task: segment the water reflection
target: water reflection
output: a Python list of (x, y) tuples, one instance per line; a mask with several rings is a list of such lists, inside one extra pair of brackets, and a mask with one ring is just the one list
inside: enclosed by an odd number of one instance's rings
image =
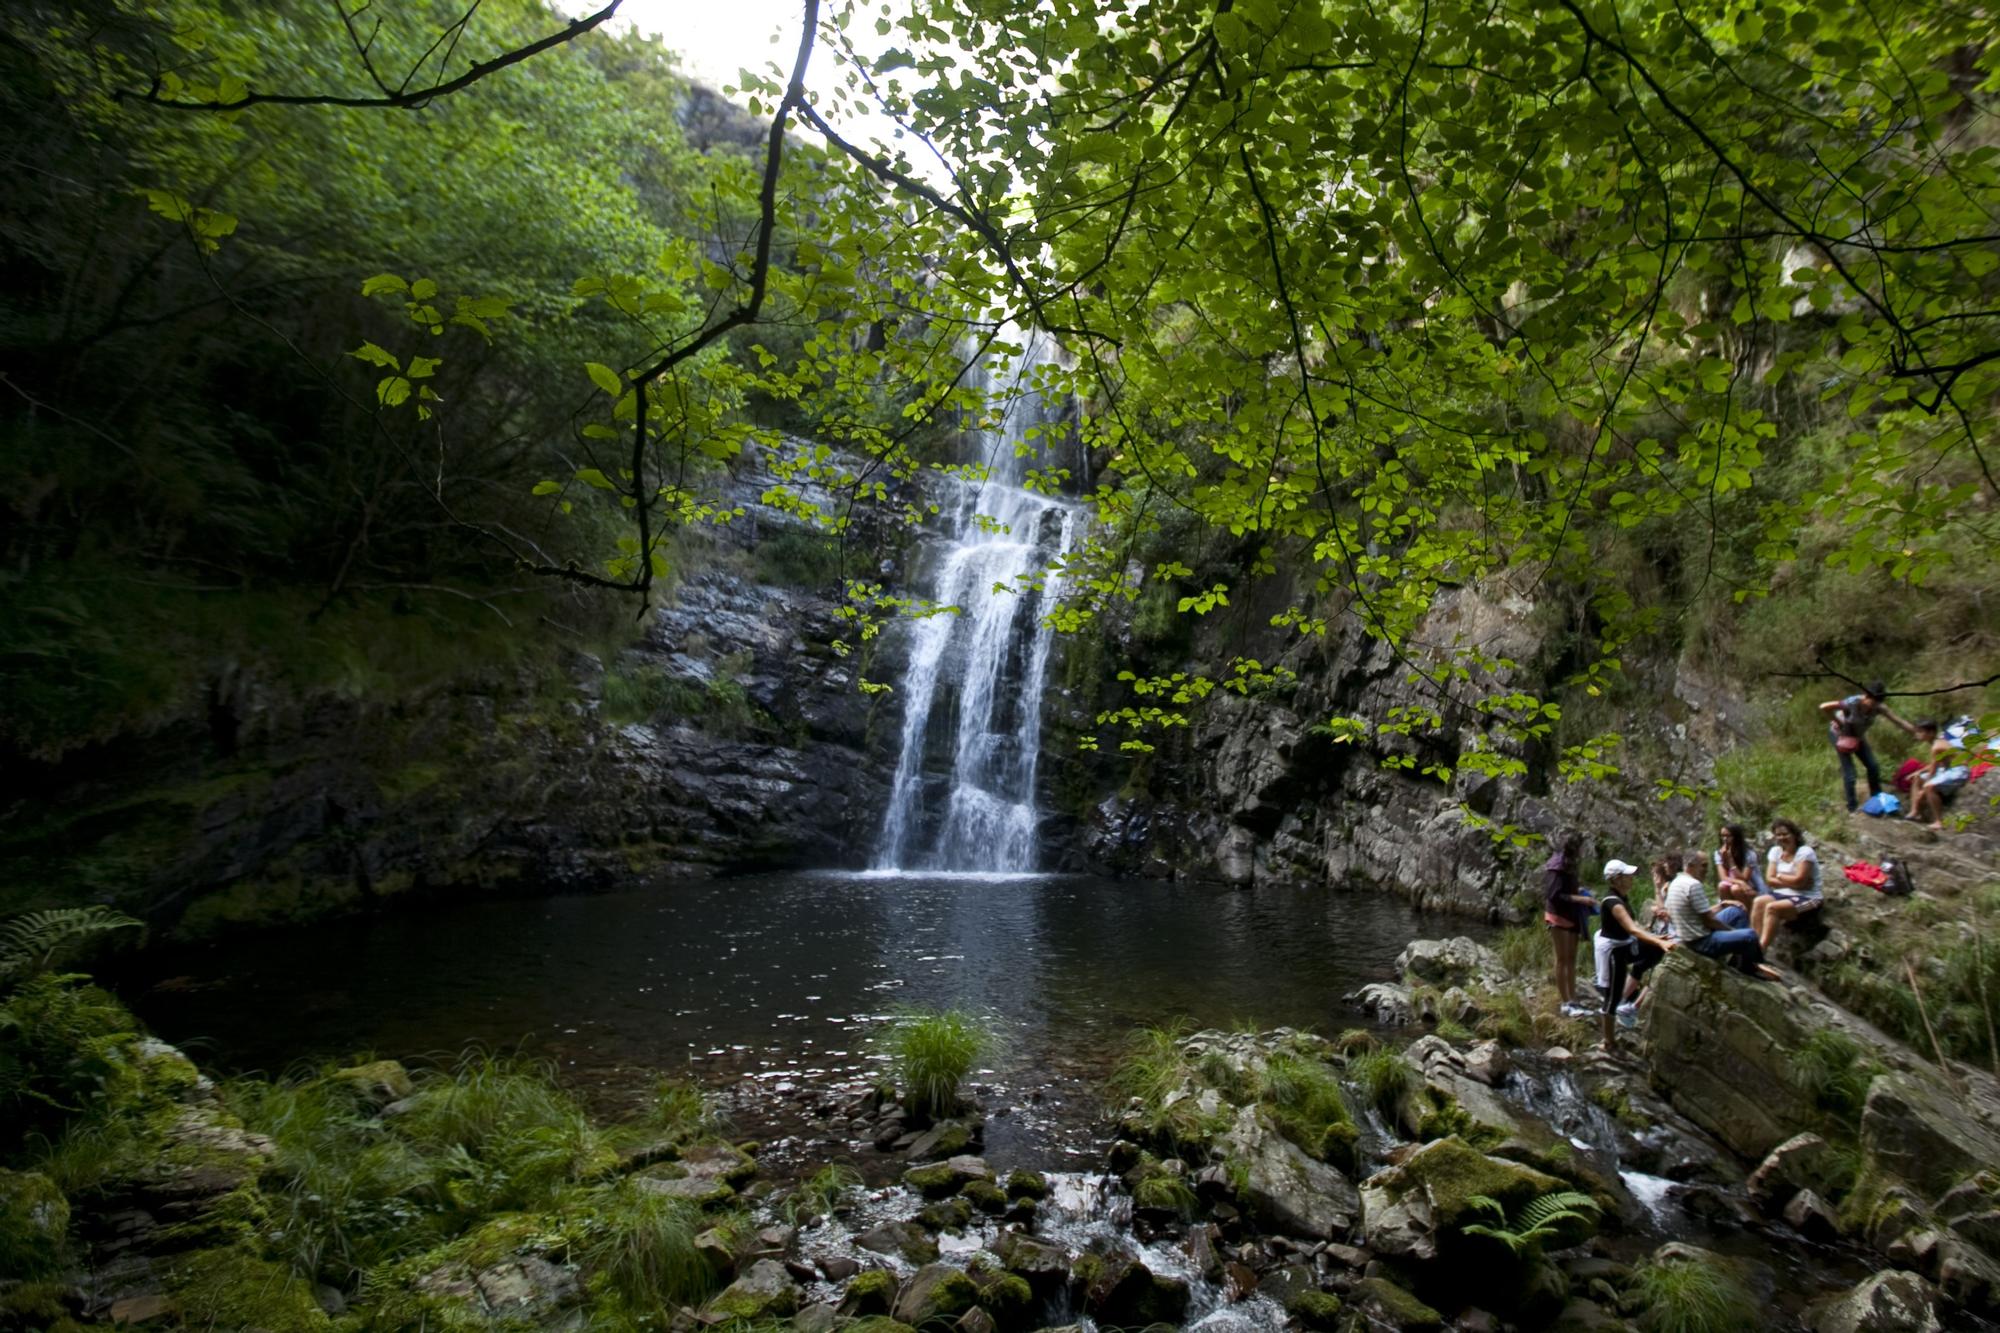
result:
[[(1082, 877), (796, 874), (754, 877), (587, 897), (478, 902), (274, 934), (158, 960), (129, 987), (142, 1014), (169, 1039), (196, 1042), (208, 1060), (226, 1069), (277, 1068), (301, 1058), (340, 1058), (364, 1050), (401, 1057), (477, 1043), (551, 1057), (585, 1090), (641, 1087), (662, 1071), (716, 1081), (747, 1075), (767, 1082), (855, 1079), (870, 1069), (870, 1033), (899, 1007), (956, 1005), (982, 1012), (1005, 1039), (983, 1078), (1024, 1102), (1032, 1092), (1072, 1101), (1110, 1060), (1132, 1027), (1183, 1016), (1200, 1025), (1248, 1022), (1336, 1029), (1354, 1022), (1339, 996), (1388, 972), (1399, 949), (1426, 927), (1406, 904), (1383, 895), (1265, 888), (1253, 892)], [(1463, 923), (1431, 922), (1430, 933), (1465, 930)]]

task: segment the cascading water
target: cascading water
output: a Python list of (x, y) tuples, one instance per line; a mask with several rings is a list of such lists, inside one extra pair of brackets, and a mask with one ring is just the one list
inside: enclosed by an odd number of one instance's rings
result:
[[(973, 433), (988, 475), (984, 481), (960, 481), (951, 516), (953, 543), (936, 576), (932, 601), (960, 613), (940, 612), (916, 623), (901, 691), (905, 707), (900, 752), (877, 860), (878, 869), (919, 868), (944, 871), (1026, 872), (1035, 869), (1037, 817), (1034, 796), (1040, 747), (1040, 708), (1053, 634), (1041, 621), (1061, 592), (1060, 564), (1075, 537), (1076, 512), (1069, 504), (1023, 489), (1023, 463), (1016, 453), (1031, 428), (1048, 425), (1051, 412), (1029, 385), (1037, 366), (1051, 363), (1055, 349), (1040, 336), (1016, 333), (1007, 340), (1023, 347), (1019, 357), (998, 366), (982, 359), (972, 372), (973, 384), (989, 404), (1005, 404), (1001, 426)], [(921, 847), (926, 825), (924, 761), (941, 679), (956, 682), (955, 734), (948, 794), (935, 837)], [(1054, 566), (1037, 591), (1024, 582), (1036, 567)]]

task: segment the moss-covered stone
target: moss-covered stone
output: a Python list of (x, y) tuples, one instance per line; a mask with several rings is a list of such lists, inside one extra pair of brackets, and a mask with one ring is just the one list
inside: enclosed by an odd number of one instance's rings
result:
[(969, 1225), (972, 1215), (972, 1205), (961, 1197), (928, 1204), (919, 1211), (918, 1219), (921, 1224), (932, 1231), (959, 1232)]
[(380, 1060), (337, 1070), (329, 1078), (347, 1087), (364, 1100), (376, 1105), (383, 1105), (410, 1096), (414, 1090), (413, 1081), (402, 1064), (394, 1060)]
[(959, 1189), (962, 1179), (948, 1163), (938, 1163), (933, 1165), (914, 1167), (904, 1173), (903, 1182), (905, 1186), (929, 1199), (947, 1198)]
[(1317, 1290), (1305, 1290), (1294, 1294), (1286, 1304), (1286, 1311), (1310, 1329), (1333, 1329), (1342, 1306), (1339, 1298), (1329, 1293)]
[(0, 1270), (15, 1278), (32, 1278), (54, 1271), (59, 1264), (66, 1237), (70, 1212), (67, 1200), (55, 1183), (41, 1173), (0, 1170)]
[(992, 1268), (976, 1260), (968, 1269), (968, 1275), (979, 1290), (979, 1303), (1002, 1328), (1018, 1327), (1028, 1323), (1035, 1304), (1033, 1290), (1024, 1278), (1002, 1270)]
[(1011, 1199), (1025, 1198), (1037, 1200), (1045, 1199), (1050, 1189), (1046, 1177), (1040, 1172), (1017, 1169), (1007, 1175), (1004, 1183), (1006, 1194)]
[(1187, 1185), (1175, 1176), (1162, 1173), (1144, 1177), (1134, 1190), (1134, 1205), (1141, 1211), (1185, 1217), (1191, 1216), (1196, 1202), (1195, 1197)]
[(887, 1315), (894, 1306), (898, 1285), (895, 1275), (885, 1269), (868, 1269), (858, 1274), (847, 1283), (838, 1306), (842, 1315), (863, 1316)]
[(843, 1333), (918, 1333), (912, 1326), (886, 1316), (873, 1316), (859, 1319), (845, 1326)]
[(964, 1272), (944, 1264), (930, 1264), (919, 1270), (904, 1284), (894, 1307), (894, 1318), (919, 1329), (939, 1320), (952, 1321), (979, 1303), (979, 1289)]
[(801, 1301), (801, 1291), (782, 1264), (766, 1259), (753, 1264), (709, 1304), (711, 1312), (729, 1319), (750, 1321), (777, 1318), (788, 1318), (796, 1313)]
[(975, 1179), (966, 1183), (961, 1189), (960, 1196), (982, 1212), (997, 1214), (1005, 1211), (1008, 1205), (1008, 1196), (1000, 1186), (989, 1180)]
[(272, 1333), (321, 1333), (332, 1326), (316, 1302), (310, 1286), (282, 1267), (233, 1248), (197, 1252), (182, 1260), (173, 1271), (171, 1284), (187, 1325), (196, 1328), (260, 1329)]
[(1383, 1278), (1375, 1277), (1364, 1279), (1354, 1287), (1349, 1298), (1350, 1304), (1366, 1311), (1391, 1327), (1407, 1333), (1430, 1333), (1443, 1328), (1443, 1317), (1434, 1309), (1403, 1288)]

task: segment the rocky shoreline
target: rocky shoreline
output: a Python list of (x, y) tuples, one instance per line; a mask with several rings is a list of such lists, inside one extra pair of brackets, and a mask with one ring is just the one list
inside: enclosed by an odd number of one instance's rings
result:
[[(657, 1304), (635, 1326), (851, 1329), (874, 1333), (947, 1326), (968, 1333), (1068, 1327), (1193, 1327), (1220, 1330), (1803, 1328), (1818, 1333), (1984, 1328), (2000, 1313), (2000, 1095), (1991, 1076), (1958, 1064), (1941, 1071), (1803, 986), (1759, 985), (1688, 954), (1669, 958), (1642, 1005), (1635, 1055), (1588, 1052), (1584, 1023), (1554, 1015), (1535, 978), (1511, 975), (1493, 950), (1465, 938), (1414, 942), (1397, 963), (1402, 976), (1353, 997), (1385, 1020), (1430, 1028), (1401, 1048), (1359, 1028), (1332, 1039), (1296, 1029), (1144, 1033), (1113, 1081), (1109, 1146), (1099, 1171), (1038, 1173), (980, 1155), (985, 1121), (974, 1103), (936, 1121), (908, 1110), (892, 1088), (811, 1090), (830, 1156), (853, 1148), (865, 1171), (791, 1152), (773, 1169), (702, 1114), (585, 1131), (571, 1187), (542, 1204), (480, 1209), (453, 1238), (343, 1285), (301, 1278), (286, 1262), (282, 1206), (303, 1170), (289, 1124), (266, 1134), (246, 1124), (242, 1090), (217, 1087), (177, 1050), (147, 1038), (125, 1047), (122, 1095), (146, 1145), (79, 1178), (76, 1163), (0, 1176), (6, 1250), (39, 1266), (33, 1280), (0, 1283), (0, 1327), (591, 1328), (620, 1310), (600, 1233), (661, 1207), (688, 1221), (703, 1270), (679, 1300)], [(338, 1099), (369, 1143), (412, 1142), (462, 1087), (385, 1060), (321, 1074), (302, 1088)], [(1708, 1323), (1672, 1322), (1701, 1300)]]

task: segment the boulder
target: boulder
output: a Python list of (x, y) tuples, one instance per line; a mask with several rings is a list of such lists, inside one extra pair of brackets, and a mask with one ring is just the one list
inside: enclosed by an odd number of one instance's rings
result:
[(1811, 1189), (1800, 1189), (1785, 1206), (1782, 1214), (1785, 1223), (1810, 1240), (1829, 1242), (1840, 1235), (1840, 1224), (1835, 1209)]
[(1060, 1247), (1018, 1232), (1005, 1232), (991, 1246), (1008, 1271), (1024, 1279), (1038, 1299), (1049, 1300), (1067, 1287), (1069, 1277), (1069, 1260)]
[(736, 1147), (724, 1144), (706, 1144), (685, 1149), (677, 1160), (648, 1167), (632, 1177), (636, 1186), (646, 1191), (707, 1206), (723, 1203), (734, 1197), (737, 1187), (756, 1175), (755, 1161)]
[(1506, 1080), (1511, 1064), (1505, 1049), (1496, 1039), (1477, 1042), (1464, 1055), (1465, 1074), (1473, 1080), (1490, 1087), (1498, 1086)]
[(978, 1304), (979, 1294), (977, 1287), (963, 1271), (945, 1264), (931, 1263), (920, 1269), (904, 1283), (894, 1306), (893, 1317), (900, 1322), (922, 1329), (935, 1321), (951, 1322)]
[(1380, 982), (1366, 985), (1344, 998), (1372, 1016), (1377, 1023), (1386, 1026), (1407, 1026), (1415, 1020), (1414, 996), (1411, 988), (1395, 983)]
[(928, 1264), (936, 1260), (939, 1252), (937, 1242), (916, 1223), (900, 1220), (882, 1224), (856, 1237), (855, 1243), (858, 1247), (874, 1253), (898, 1257), (914, 1265)]
[(1798, 1125), (1816, 1122), (1818, 1108), (1792, 1077), (1791, 1055), (1822, 1022), (1815, 1019), (1807, 1003), (1781, 987), (1749, 979), (1690, 950), (1674, 950), (1652, 971), (1651, 1000), (1643, 1007), (1641, 1046), (1653, 1085), (1682, 1113), (1744, 1157), (1761, 1158), (1794, 1134)]
[(1116, 1254), (1101, 1256), (1087, 1256), (1078, 1264), (1078, 1275), (1084, 1277), (1084, 1307), (1100, 1326), (1137, 1328), (1156, 1323), (1179, 1326), (1187, 1311), (1190, 1295), (1186, 1282), (1156, 1274), (1131, 1254)]
[(1773, 1148), (1746, 1182), (1746, 1190), (1751, 1200), (1767, 1213), (1777, 1212), (1801, 1189), (1825, 1189), (1834, 1164), (1831, 1146), (1817, 1134), (1801, 1133)]
[(801, 1289), (781, 1263), (765, 1258), (753, 1264), (711, 1303), (711, 1310), (732, 1320), (757, 1320), (791, 1317), (799, 1310), (802, 1294)]
[(795, 1333), (832, 1333), (841, 1326), (843, 1320), (836, 1307), (832, 1303), (818, 1302), (806, 1306), (793, 1318), (792, 1327)]
[(941, 1162), (912, 1168), (904, 1173), (903, 1182), (906, 1187), (932, 1200), (950, 1197), (975, 1180), (991, 1182), (992, 1173), (983, 1160), (977, 1157), (960, 1155)]
[(1933, 1085), (1904, 1074), (1880, 1074), (1869, 1087), (1861, 1124), (1861, 1144), (1870, 1165), (1910, 1183), (1926, 1198), (1935, 1197), (1982, 1170), (2000, 1170), (2000, 1134), (1973, 1113), (1970, 1102)]
[(1469, 984), (1496, 986), (1506, 978), (1506, 969), (1495, 951), (1467, 937), (1455, 937), (1450, 939), (1412, 941), (1399, 956), (1395, 965), (1403, 976), (1437, 987), (1463, 986)]
[(1381, 1277), (1368, 1277), (1358, 1282), (1348, 1295), (1348, 1306), (1363, 1312), (1373, 1321), (1404, 1333), (1433, 1333), (1444, 1328), (1444, 1319), (1440, 1314), (1408, 1291)]
[(1364, 1244), (1379, 1255), (1426, 1261), (1437, 1257), (1464, 1225), (1479, 1219), (1470, 1199), (1480, 1195), (1499, 1201), (1510, 1213), (1539, 1196), (1562, 1188), (1561, 1180), (1513, 1162), (1484, 1155), (1452, 1136), (1424, 1145), (1401, 1162), (1363, 1181), (1360, 1192)]
[(839, 1313), (846, 1316), (888, 1315), (894, 1307), (899, 1285), (894, 1275), (885, 1269), (870, 1269), (855, 1275), (844, 1290), (838, 1308)]
[(1352, 1228), (1359, 1211), (1359, 1200), (1352, 1184), (1334, 1168), (1317, 1160), (1281, 1135), (1264, 1107), (1248, 1106), (1241, 1108), (1231, 1129), (1216, 1140), (1216, 1150), (1239, 1172), (1242, 1180), (1241, 1203), (1266, 1226), (1280, 1233), (1322, 1240), (1343, 1238)]
[(966, 1152), (973, 1144), (973, 1133), (966, 1123), (956, 1120), (945, 1120), (920, 1134), (906, 1147), (911, 1161), (923, 1162), (950, 1158)]
[(1022, 1169), (1016, 1169), (1008, 1174), (1004, 1183), (1006, 1194), (1010, 1200), (1027, 1199), (1041, 1200), (1047, 1196), (1049, 1187), (1046, 1177), (1040, 1172)]
[(1936, 1277), (1938, 1287), (1948, 1301), (1964, 1309), (1989, 1317), (2000, 1312), (2000, 1264), (1980, 1250), (1953, 1234), (1945, 1233), (1936, 1243)]
[(1936, 1292), (1927, 1281), (1912, 1272), (1893, 1271), (1876, 1274), (1848, 1291), (1813, 1303), (1805, 1313), (1804, 1322), (1811, 1333), (1940, 1333), (1941, 1326), (1936, 1310)]

